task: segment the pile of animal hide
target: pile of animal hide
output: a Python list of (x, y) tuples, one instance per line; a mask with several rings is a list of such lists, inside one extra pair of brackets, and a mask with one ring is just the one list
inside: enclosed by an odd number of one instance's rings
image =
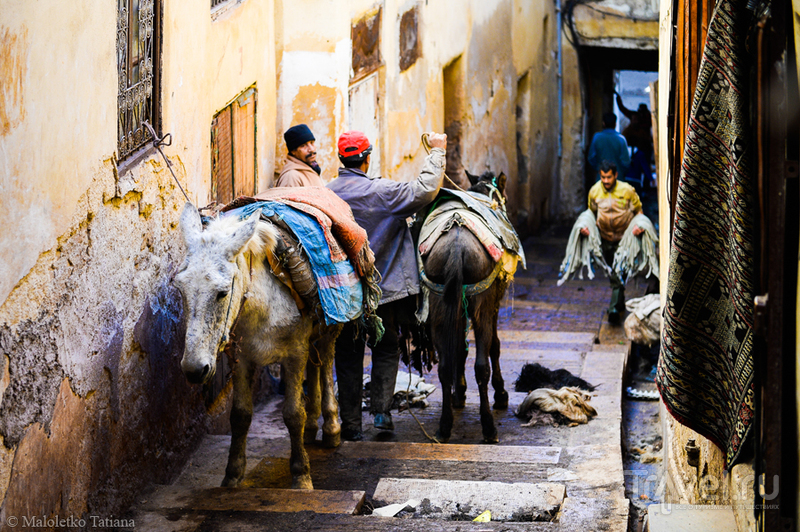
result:
[[(560, 286), (577, 272), (579, 279), (583, 279), (584, 269), (589, 279), (593, 279), (595, 275), (595, 268), (599, 268), (608, 275), (611, 270), (602, 256), (601, 239), (595, 216), (592, 210), (588, 209), (579, 216), (572, 229), (569, 238), (564, 259), (561, 265), (557, 285)], [(579, 232), (584, 228), (588, 228), (590, 234), (587, 238)]]
[[(562, 424), (566, 423), (570, 426), (586, 423), (598, 413), (589, 403), (592, 395), (578, 388), (572, 387), (563, 387), (557, 390), (542, 388), (531, 391), (514, 413), (519, 417), (529, 416), (529, 421), (521, 426), (532, 426), (543, 423)], [(547, 417), (540, 414), (552, 414), (552, 421)]]
[(590, 392), (596, 390), (595, 386), (580, 378), (575, 376), (565, 369), (551, 370), (537, 363), (526, 363), (523, 366), (519, 376), (513, 385), (516, 392), (528, 392), (540, 388), (547, 388), (576, 387)]
[(392, 406), (391, 407), (399, 410), (403, 410), (407, 408), (424, 408), (428, 406), (427, 397), (436, 390), (436, 386), (432, 384), (426, 383), (424, 378), (416, 375), (399, 370), (397, 374)]
[(537, 363), (524, 365), (519, 377), (515, 383), (515, 392), (530, 392), (515, 411), (515, 416), (529, 420), (522, 426), (533, 426), (539, 424), (549, 424), (553, 425), (566, 424), (570, 426), (586, 423), (598, 413), (589, 403), (594, 386), (564, 369), (550, 370)]
[(661, 315), (660, 294), (650, 294), (642, 297), (627, 300), (625, 304), (629, 314), (625, 320), (624, 327), (626, 338), (635, 343), (644, 345), (650, 347), (659, 341), (662, 319)]
[[(654, 225), (648, 217), (643, 214), (638, 214), (632, 220), (626, 229), (615, 253), (612, 267), (623, 283), (639, 274), (645, 273), (647, 279), (651, 274), (660, 279), (657, 248), (658, 238)], [(645, 231), (639, 237), (633, 235), (633, 228), (637, 226)]]

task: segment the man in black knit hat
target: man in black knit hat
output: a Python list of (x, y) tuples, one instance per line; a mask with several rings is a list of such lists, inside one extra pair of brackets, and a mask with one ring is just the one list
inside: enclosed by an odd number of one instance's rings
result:
[(325, 186), (325, 183), (320, 176), (321, 170), (316, 161), (315, 137), (306, 124), (299, 124), (290, 128), (283, 134), (289, 154), (275, 186), (279, 187)]

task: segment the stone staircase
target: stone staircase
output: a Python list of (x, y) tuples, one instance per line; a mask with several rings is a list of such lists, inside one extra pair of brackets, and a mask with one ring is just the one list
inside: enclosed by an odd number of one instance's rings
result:
[[(629, 346), (622, 337), (622, 328), (602, 325), (596, 333), (505, 329), (500, 332), (502, 348), (501, 364), (510, 396), (509, 411), (494, 411), (500, 437), (499, 445), (481, 445), (477, 390), (472, 373), (473, 354), (468, 361), (467, 407), (457, 413), (450, 445), (431, 444), (424, 433), (433, 434), (438, 424), (440, 392), (432, 394), (428, 408), (394, 414), (395, 433), (377, 432), (371, 425), (371, 418), (364, 413), (365, 442), (345, 442), (337, 449), (308, 446), (315, 491), (291, 490), (288, 467), (289, 441), (280, 413), (281, 396), (274, 396), (257, 410), (248, 439), (248, 469), (241, 489), (219, 489), (224, 471), (230, 436), (208, 434), (173, 484), (154, 487), (142, 495), (126, 517), (133, 519), (137, 530), (168, 531), (233, 530), (329, 531), (414, 530), (464, 530), (463, 520), (489, 510), (495, 521), (480, 523), (476, 530), (627, 530), (629, 505), (625, 495), (620, 443), (622, 378)], [(512, 413), (526, 395), (513, 391), (513, 382), (525, 362), (537, 362), (552, 369), (564, 368), (599, 387), (591, 400), (599, 415), (586, 425), (525, 427)], [(415, 511), (402, 511), (395, 517), (362, 516), (372, 508), (415, 500), (420, 501)], [(439, 385), (435, 375), (426, 375), (426, 381)]]

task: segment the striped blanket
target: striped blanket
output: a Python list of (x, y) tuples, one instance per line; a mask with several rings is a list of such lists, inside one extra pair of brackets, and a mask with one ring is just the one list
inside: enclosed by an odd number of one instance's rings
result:
[(727, 470), (746, 454), (747, 440), (758, 434), (754, 429), (759, 391), (755, 384), (755, 371), (763, 354), (754, 349), (754, 300), (757, 275), (754, 260), (758, 231), (754, 216), (757, 206), (753, 174), (753, 127), (750, 120), (751, 52), (746, 46), (752, 17), (742, 1), (722, 0), (717, 2), (709, 27), (689, 122), (675, 208), (675, 221), (671, 247), (661, 347), (656, 380), (665, 406), (678, 421), (711, 440), (723, 451)]
[(366, 231), (356, 223), (349, 206), (331, 191), (323, 187), (273, 188), (255, 197), (240, 197), (221, 209), (223, 215), (235, 215), (242, 219), (259, 210), (267, 217), (277, 216), (288, 225), (302, 245), (308, 259), (317, 284), (320, 303), (327, 324), (345, 323), (359, 317), (364, 324), (372, 330), (378, 339), (382, 336), (384, 329), (380, 319), (375, 312), (381, 297), (379, 274), (374, 265), (374, 255), (368, 243)]
[[(324, 187), (280, 187), (270, 189), (255, 196), (255, 200), (279, 202), (314, 217), (322, 228), (334, 261), (340, 261), (346, 253), (357, 269), (359, 275), (364, 276), (366, 267), (371, 269), (374, 257), (367, 243), (367, 233), (355, 220), (349, 205), (340, 198), (332, 191)], [(366, 257), (360, 257), (363, 252)], [(364, 265), (365, 260), (369, 263)]]

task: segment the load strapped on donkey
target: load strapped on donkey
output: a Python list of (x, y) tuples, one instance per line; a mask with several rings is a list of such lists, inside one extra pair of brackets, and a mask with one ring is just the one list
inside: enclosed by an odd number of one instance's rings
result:
[(496, 177), (488, 171), (479, 177), (466, 173), (472, 185), (468, 191), (442, 189), (423, 220), (419, 234), (418, 263), (423, 289), (423, 304), (417, 317), (429, 326), (432, 341), (439, 358), (438, 371), (443, 393), (443, 405), (436, 441), (449, 442), (453, 424), (453, 408), (464, 408), (466, 399), (465, 365), (468, 352), (469, 319), (475, 332), (475, 375), (480, 395), (480, 413), (484, 443), (495, 443), (499, 441), (488, 398), (488, 385), (490, 378), (494, 389), (494, 409), (508, 408), (508, 394), (505, 389), (499, 361), (500, 343), (497, 333), (497, 323), (501, 301), (520, 261), (525, 268), (525, 258), (520, 241), (506, 215), (504, 194), (506, 177), (503, 173)]

